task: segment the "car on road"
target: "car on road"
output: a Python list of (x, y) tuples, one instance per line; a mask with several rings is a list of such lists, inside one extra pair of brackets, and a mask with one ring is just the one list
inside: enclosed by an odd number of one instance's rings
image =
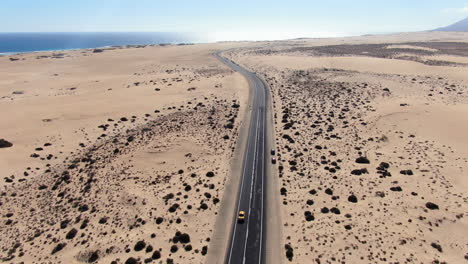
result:
[(275, 155), (276, 152), (275, 149), (271, 149), (270, 153), (271, 155)]
[(276, 164), (276, 158), (272, 158), (271, 160), (272, 164)]
[(238, 221), (239, 223), (243, 223), (245, 221), (246, 217), (246, 216), (245, 212), (241, 210), (242, 211), (239, 211), (238, 217)]

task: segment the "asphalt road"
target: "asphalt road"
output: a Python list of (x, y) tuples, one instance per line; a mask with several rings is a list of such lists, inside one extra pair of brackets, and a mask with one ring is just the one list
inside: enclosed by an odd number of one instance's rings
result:
[[(241, 183), (235, 214), (236, 217), (229, 248), (226, 257), (226, 263), (230, 264), (249, 263), (264, 263), (264, 240), (266, 227), (264, 219), (265, 210), (264, 208), (265, 190), (265, 168), (269, 155), (269, 150), (265, 148), (266, 142), (265, 130), (266, 118), (266, 86), (261, 79), (257, 77), (254, 73), (250, 72), (231, 61), (217, 54), (213, 55), (234, 70), (242, 74), (248, 81), (253, 93), (251, 116), (247, 142), (243, 163)], [(239, 211), (246, 211), (246, 220), (242, 223), (237, 223), (237, 216)]]

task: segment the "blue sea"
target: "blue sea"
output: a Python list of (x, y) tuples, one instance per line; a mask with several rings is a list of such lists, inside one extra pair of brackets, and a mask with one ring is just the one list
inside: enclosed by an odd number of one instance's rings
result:
[(136, 45), (161, 44), (196, 43), (205, 41), (195, 34), (183, 33), (122, 33), (118, 33), (0, 33), (0, 55), (39, 51), (50, 51), (61, 50), (80, 49), (95, 48), (113, 46)]

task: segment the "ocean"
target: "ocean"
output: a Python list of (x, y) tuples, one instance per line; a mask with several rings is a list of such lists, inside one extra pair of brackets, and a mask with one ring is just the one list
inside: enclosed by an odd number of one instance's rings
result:
[(197, 43), (204, 41), (194, 34), (184, 33), (119, 33), (114, 33), (0, 33), (0, 55), (39, 51), (47, 51), (62, 50), (95, 48), (112, 46), (135, 45), (162, 44)]

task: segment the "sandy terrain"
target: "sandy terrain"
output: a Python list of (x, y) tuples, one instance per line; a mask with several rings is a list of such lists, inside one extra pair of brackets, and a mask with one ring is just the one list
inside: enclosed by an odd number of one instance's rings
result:
[(144, 47), (98, 51), (75, 51), (28, 54), (0, 58), (0, 110), (2, 114), (0, 152), (0, 166), (2, 170), (0, 189), (1, 220), (0, 259), (6, 263), (133, 263), (154, 262), (175, 263), (203, 263), (209, 250), (211, 236), (228, 176), (241, 121), (238, 116), (247, 110), (248, 86), (244, 79), (210, 56), (214, 50), (229, 48), (227, 44), (208, 45)]
[(2, 115), (0, 142), (0, 165), (2, 169), (0, 188), (0, 263), (203, 263), (221, 259), (226, 237), (222, 218), (231, 218), (236, 212), (228, 208), (235, 201), (236, 164), (240, 164), (239, 136), (248, 108), (248, 87), (246, 81), (210, 56), (214, 50), (222, 50), (236, 62), (258, 73), (271, 86), (275, 145), (278, 151), (278, 163), (272, 167), (275, 180), (269, 181), (269, 206), (280, 204), (278, 210), (269, 208), (268, 232), (277, 231), (270, 239), (279, 241), (280, 251), (273, 247), (277, 241), (268, 241), (267, 259), (274, 263), (465, 263), (468, 258), (468, 195), (468, 137), (468, 33), (406, 33), (391, 35), (325, 39), (300, 39), (290, 41), (147, 47), (105, 50), (85, 50), (39, 53), (0, 57), (0, 111)]
[(278, 150), (278, 169), (279, 185), (277, 191), (282, 203), (281, 210), (283, 263), (465, 263), (468, 258), (468, 195), (468, 136), (468, 67), (465, 63), (468, 55), (468, 34), (432, 33), (417, 33), (342, 39), (308, 40), (273, 42), (257, 47), (233, 51), (228, 54), (236, 62), (255, 71), (267, 81), (272, 90), (275, 115), (275, 131)]

